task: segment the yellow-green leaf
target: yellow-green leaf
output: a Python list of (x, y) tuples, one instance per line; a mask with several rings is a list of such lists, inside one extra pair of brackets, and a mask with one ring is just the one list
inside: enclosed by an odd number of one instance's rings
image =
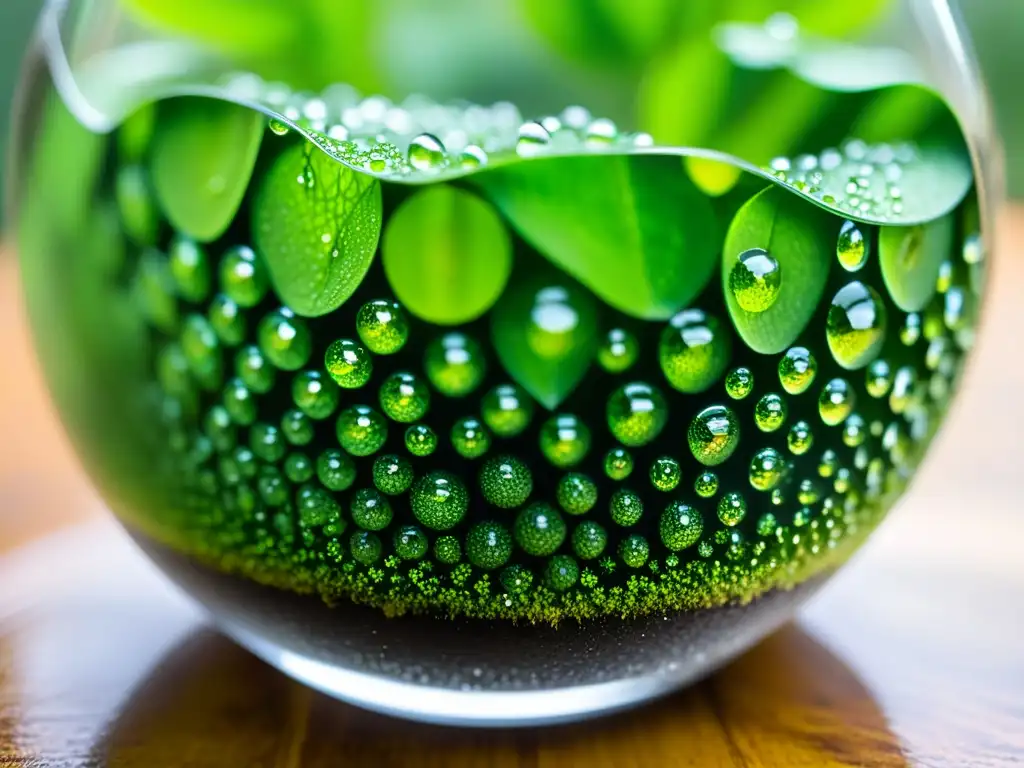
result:
[(382, 207), (380, 181), (360, 173), (330, 158), (309, 144), (297, 143), (283, 151), (263, 177), (253, 205), (252, 222), (255, 245), (268, 267), (273, 285), (278, 295), (295, 313), (306, 316), (318, 316), (331, 312), (347, 300), (358, 287), (372, 262), (381, 231)]
[(429, 322), (441, 325), (456, 325), (472, 321), (490, 309), (502, 293), (512, 268), (512, 241), (503, 222), (491, 206), (472, 193), (451, 186), (432, 186), (417, 192), (401, 204), (390, 217), (382, 241), (382, 261), (388, 280), (397, 297), (410, 312)]

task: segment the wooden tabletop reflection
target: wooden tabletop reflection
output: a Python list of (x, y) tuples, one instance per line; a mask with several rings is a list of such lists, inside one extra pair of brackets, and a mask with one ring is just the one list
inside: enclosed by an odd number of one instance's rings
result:
[(857, 558), (791, 625), (703, 683), (639, 710), (569, 727), (513, 731), (455, 730), (398, 722), (312, 694), (208, 629), (199, 613), (152, 570), (109, 522), (72, 459), (43, 395), (26, 340), (11, 260), (0, 257), (0, 342), (5, 361), (0, 383), (0, 625), (0, 768), (304, 768), (316, 766), (588, 766), (686, 766), (740, 768), (863, 766), (982, 768), (1024, 765), (1024, 514), (1021, 509), (1024, 369), (1019, 295), (1024, 289), (1024, 208), (1005, 216), (986, 323), (962, 399), (910, 497)]

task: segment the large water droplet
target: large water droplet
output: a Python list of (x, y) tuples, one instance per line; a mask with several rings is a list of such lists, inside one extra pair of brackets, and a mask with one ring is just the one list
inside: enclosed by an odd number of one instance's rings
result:
[(729, 284), (732, 294), (742, 309), (751, 313), (761, 313), (770, 308), (778, 298), (782, 281), (781, 266), (765, 249), (755, 248), (748, 250), (741, 254), (730, 272)]
[(829, 347), (837, 363), (848, 371), (864, 367), (877, 357), (884, 343), (886, 326), (886, 311), (879, 295), (871, 288), (859, 282), (852, 282), (840, 290), (834, 297), (827, 319), (826, 334)]
[(823, 389), (819, 398), (819, 413), (824, 423), (830, 426), (835, 426), (842, 423), (851, 413), (855, 404), (855, 392), (846, 381), (839, 377), (828, 382)]
[(812, 384), (815, 378), (817, 370), (817, 363), (812, 353), (804, 347), (793, 347), (787, 351), (779, 363), (778, 368), (779, 380), (786, 392), (792, 395), (799, 395), (806, 391)]
[(719, 380), (728, 364), (731, 352), (730, 337), (717, 318), (707, 315), (699, 309), (687, 309), (674, 316), (662, 333), (659, 346), (659, 361), (666, 378), (675, 389), (688, 394), (702, 393)]
[(635, 447), (649, 444), (658, 437), (668, 420), (668, 406), (661, 392), (656, 388), (641, 382), (635, 382), (626, 385), (615, 392), (608, 401), (607, 410), (607, 420), (610, 430), (617, 440), (626, 446)]
[(715, 405), (705, 409), (695, 416), (688, 429), (688, 440), (691, 451), (696, 459), (706, 466), (719, 465), (728, 459), (739, 444), (740, 432), (738, 420), (732, 410), (727, 407)]
[(439, 139), (430, 134), (424, 133), (414, 138), (410, 143), (408, 151), (408, 159), (410, 164), (414, 169), (426, 172), (440, 170), (446, 163), (445, 148)]
[(527, 122), (520, 127), (516, 147), (517, 154), (526, 157), (537, 155), (545, 150), (551, 140), (551, 135), (543, 125), (537, 122)]
[(761, 450), (756, 454), (751, 462), (749, 470), (749, 481), (756, 490), (763, 491), (769, 491), (776, 487), (782, 479), (785, 472), (785, 461), (783, 457), (776, 449), (769, 447)]
[(846, 221), (841, 228), (837, 244), (837, 258), (842, 267), (851, 273), (859, 270), (866, 264), (869, 255), (868, 244), (860, 225), (852, 221)]
[(527, 339), (530, 347), (538, 356), (551, 360), (559, 360), (573, 351), (577, 328), (580, 323), (580, 313), (573, 305), (573, 296), (565, 288), (553, 286), (537, 291), (535, 298), (535, 302), (530, 314), (530, 324), (527, 330)]

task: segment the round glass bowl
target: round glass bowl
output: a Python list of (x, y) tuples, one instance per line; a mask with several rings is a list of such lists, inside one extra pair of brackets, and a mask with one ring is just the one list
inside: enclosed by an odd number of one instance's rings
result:
[(864, 541), (906, 488), (948, 409), (976, 329), (999, 173), (980, 84), (945, 3), (726, 3), (695, 10), (667, 0), (636, 14), (629, 3), (606, 2), (595, 16), (577, 3), (339, 3), (260, 3), (237, 19), (226, 2), (50, 3), (25, 70), (9, 204), (39, 356), (69, 432), (111, 508), (150, 557), (202, 604), (225, 632), (292, 676), (353, 703), (411, 718), (458, 724), (526, 724), (575, 719), (641, 702), (699, 677), (774, 630)]

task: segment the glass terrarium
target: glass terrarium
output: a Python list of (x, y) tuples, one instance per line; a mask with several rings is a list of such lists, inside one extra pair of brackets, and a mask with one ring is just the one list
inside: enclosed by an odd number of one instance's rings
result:
[(207, 608), (222, 630), (288, 674), (336, 696), (379, 710), (438, 722), (522, 724), (570, 719), (643, 701), (702, 676), (776, 627), (864, 542), (906, 488), (948, 409), (976, 330), (1000, 174), (982, 88), (952, 10), (943, 2), (541, 0), (99, 0), (48, 3), (25, 71), (8, 199), (39, 356), (66, 426), (111, 508), (150, 557)]

